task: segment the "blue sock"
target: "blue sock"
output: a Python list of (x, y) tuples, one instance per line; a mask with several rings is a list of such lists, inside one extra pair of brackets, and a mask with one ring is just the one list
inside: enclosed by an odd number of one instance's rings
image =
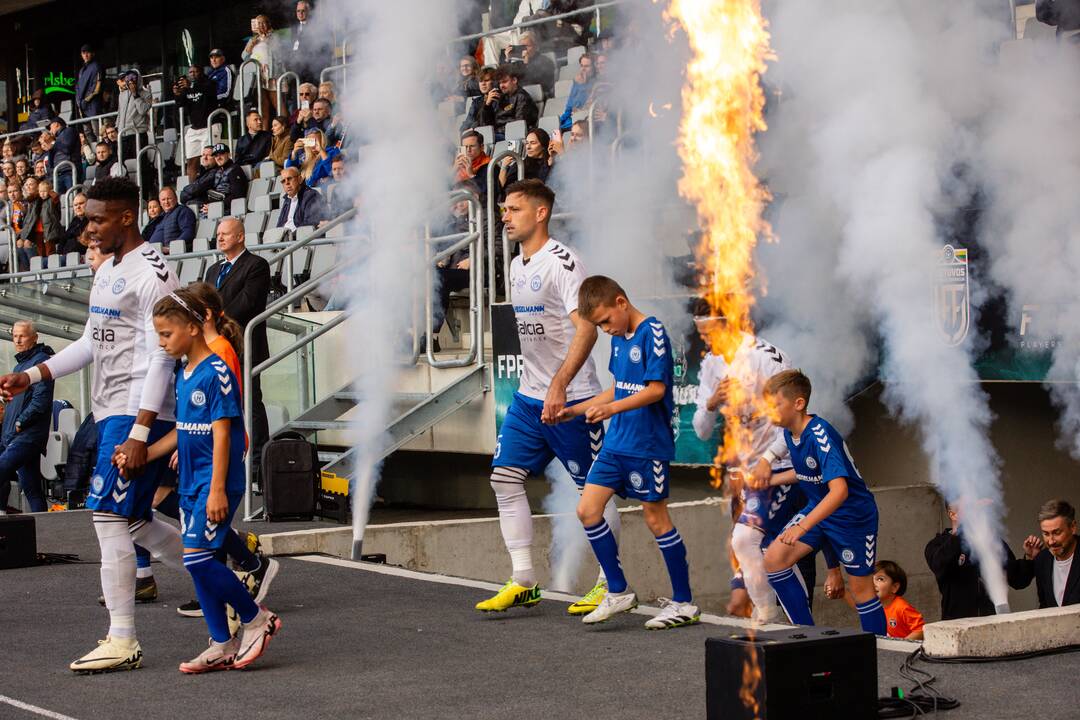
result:
[(627, 583), (619, 560), (617, 542), (606, 520), (602, 519), (598, 524), (584, 528), (590, 543), (606, 577), (609, 591), (613, 593), (621, 593), (626, 591)]
[(246, 588), (235, 575), (226, 566), (215, 560), (213, 551), (207, 550), (184, 555), (184, 563), (193, 579), (198, 597), (211, 637), (217, 642), (227, 642), (230, 637), (225, 605), (229, 604), (236, 610), (242, 622), (251, 622), (260, 611), (248, 593)]
[(245, 539), (238, 534), (235, 530), (230, 529), (224, 541), (223, 547), (229, 557), (233, 559), (241, 569), (247, 572), (252, 572), (256, 570), (260, 567), (260, 561), (258, 557), (249, 550)]
[(135, 548), (137, 564), (137, 568), (147, 569), (151, 567), (151, 552), (136, 544)]
[(861, 626), (864, 631), (873, 633), (879, 636), (887, 636), (887, 622), (883, 607), (879, 599), (875, 595), (872, 599), (862, 603), (856, 603), (855, 607), (858, 613)]
[(797, 625), (814, 626), (814, 621), (808, 603), (806, 590), (796, 574), (793, 566), (775, 573), (767, 573), (769, 582), (791, 622)]
[(682, 603), (689, 603), (692, 597), (689, 579), (689, 572), (686, 547), (677, 529), (673, 527), (669, 532), (655, 538), (663, 556), (671, 581), (673, 593), (672, 600)]

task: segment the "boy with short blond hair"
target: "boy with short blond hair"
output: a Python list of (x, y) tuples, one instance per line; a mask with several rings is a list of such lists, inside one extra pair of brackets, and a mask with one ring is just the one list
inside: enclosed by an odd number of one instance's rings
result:
[[(807, 505), (793, 517), (779, 537), (766, 550), (765, 566), (770, 582), (790, 620), (799, 625), (814, 625), (803, 587), (792, 568), (798, 560), (827, 543), (839, 554), (863, 629), (881, 636), (888, 634), (884, 609), (874, 590), (873, 575), (875, 566), (878, 525), (878, 513), (875, 501), (858, 471), (842, 436), (825, 420), (807, 411), (812, 388), (809, 378), (799, 370), (787, 370), (774, 375), (766, 384), (764, 394), (771, 420), (783, 429), (784, 449), (777, 445), (769, 449), (754, 468), (753, 479), (758, 486), (798, 483), (807, 497)], [(785, 451), (790, 454), (793, 470), (773, 475), (770, 463)]]
[(619, 560), (617, 540), (604, 518), (604, 508), (614, 494), (641, 499), (645, 522), (654, 535), (667, 566), (673, 589), (672, 599), (661, 599), (662, 611), (645, 623), (647, 629), (664, 629), (697, 623), (701, 613), (692, 600), (685, 546), (667, 511), (669, 463), (674, 459), (673, 400), (673, 363), (670, 341), (662, 324), (633, 306), (622, 287), (609, 277), (593, 276), (584, 280), (579, 290), (578, 312), (612, 337), (609, 369), (614, 377), (614, 385), (593, 398), (560, 412), (560, 421), (584, 415), (589, 422), (598, 423), (611, 417), (604, 445), (589, 471), (577, 512), (594, 551), (607, 577), (608, 591), (595, 610), (582, 619), (587, 624), (602, 622), (638, 606), (636, 596), (630, 591)]

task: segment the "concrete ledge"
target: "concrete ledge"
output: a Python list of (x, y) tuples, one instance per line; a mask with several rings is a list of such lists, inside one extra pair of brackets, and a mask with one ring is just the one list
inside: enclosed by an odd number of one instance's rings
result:
[(927, 654), (936, 657), (995, 657), (1051, 649), (1080, 643), (1080, 605), (1028, 611), (986, 617), (943, 621), (925, 625), (923, 647)]

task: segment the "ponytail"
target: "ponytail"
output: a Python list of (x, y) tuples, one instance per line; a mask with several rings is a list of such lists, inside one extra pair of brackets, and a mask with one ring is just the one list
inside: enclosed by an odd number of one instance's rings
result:
[(215, 327), (218, 333), (228, 341), (233, 348), (237, 355), (241, 368), (243, 367), (243, 331), (240, 325), (232, 318), (224, 313), (221, 313), (216, 316), (215, 323)]

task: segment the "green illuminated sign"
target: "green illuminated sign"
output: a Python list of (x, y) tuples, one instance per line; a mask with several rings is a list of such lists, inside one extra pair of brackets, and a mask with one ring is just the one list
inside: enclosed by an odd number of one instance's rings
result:
[(50, 72), (44, 79), (44, 91), (46, 95), (57, 93), (74, 94), (75, 77), (68, 76), (61, 72)]

